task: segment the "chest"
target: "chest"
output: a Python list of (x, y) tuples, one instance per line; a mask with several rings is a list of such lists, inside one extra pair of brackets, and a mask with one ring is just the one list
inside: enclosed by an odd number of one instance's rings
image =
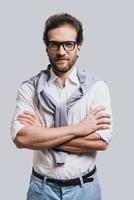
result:
[[(80, 122), (83, 118), (89, 114), (91, 107), (92, 102), (92, 98), (89, 92), (87, 92), (83, 97), (74, 103), (74, 105), (70, 107), (69, 111), (68, 112), (68, 123), (71, 124), (75, 124)], [(53, 127), (54, 123), (54, 118), (52, 114), (46, 110), (45, 109), (40, 103), (38, 108), (40, 115), (42, 119), (45, 123), (47, 127)], [(57, 97), (56, 101), (59, 102), (66, 102), (67, 99), (69, 94), (66, 91), (65, 93), (61, 95), (64, 95), (64, 98), (61, 98), (60, 94), (59, 96), (59, 100)]]

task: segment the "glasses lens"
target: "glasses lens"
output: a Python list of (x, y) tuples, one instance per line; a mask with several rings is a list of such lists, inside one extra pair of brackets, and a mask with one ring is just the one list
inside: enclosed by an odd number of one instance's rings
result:
[(58, 49), (59, 47), (59, 42), (51, 41), (48, 43), (48, 45), (50, 49), (50, 50), (54, 50), (54, 51)]
[(74, 49), (75, 47), (75, 45), (76, 43), (72, 41), (66, 41), (68, 42), (64, 42), (64, 46), (65, 50), (70, 51)]

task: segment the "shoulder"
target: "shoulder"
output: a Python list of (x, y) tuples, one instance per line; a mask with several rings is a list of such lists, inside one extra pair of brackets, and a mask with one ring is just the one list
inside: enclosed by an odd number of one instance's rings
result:
[(90, 97), (97, 99), (103, 98), (104, 99), (109, 99), (110, 97), (110, 92), (109, 87), (106, 81), (98, 79), (98, 81), (97, 79), (93, 85), (92, 84), (90, 91), (89, 89), (89, 93)]
[(22, 92), (27, 92), (25, 93), (29, 92), (27, 93), (32, 92), (35, 90), (36, 86), (37, 83), (39, 78), (41, 78), (39, 77), (47, 71), (45, 70), (44, 70), (40, 71), (40, 72), (29, 79), (22, 82), (19, 88), (19, 91)]
[(16, 100), (18, 101), (22, 101), (20, 100), (25, 101), (29, 101), (27, 102), (31, 101), (29, 102), (33, 101), (33, 100), (35, 97), (35, 88), (31, 84), (27, 82), (23, 82), (23, 84), (22, 82), (18, 89), (17, 98)]
[(22, 84), (21, 82), (20, 88), (19, 86), (18, 92), (21, 93), (29, 94), (34, 92), (34, 90), (35, 90), (33, 85), (28, 82), (23, 82)]
[(109, 87), (106, 81), (102, 80), (97, 80), (94, 85), (93, 87), (94, 91), (98, 90), (102, 90), (100, 91), (105, 90), (105, 91), (109, 90)]

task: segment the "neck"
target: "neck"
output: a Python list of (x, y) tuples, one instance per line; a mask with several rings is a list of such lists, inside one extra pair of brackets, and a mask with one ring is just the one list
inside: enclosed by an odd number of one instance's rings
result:
[(73, 70), (75, 66), (73, 66), (70, 70), (64, 73), (60, 72), (57, 71), (52, 68), (53, 72), (58, 76), (60, 80), (62, 85), (64, 86), (65, 84), (66, 79), (68, 78), (70, 74)]

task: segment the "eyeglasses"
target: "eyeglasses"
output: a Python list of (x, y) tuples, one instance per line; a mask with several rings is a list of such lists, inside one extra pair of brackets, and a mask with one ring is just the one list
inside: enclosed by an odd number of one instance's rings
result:
[(65, 49), (63, 50), (70, 51), (74, 50), (74, 49), (77, 43), (76, 41), (66, 41), (62, 42), (54, 41), (48, 41), (47, 45), (48, 47), (51, 51), (55, 51), (59, 50), (60, 46), (63, 45), (61, 46)]

